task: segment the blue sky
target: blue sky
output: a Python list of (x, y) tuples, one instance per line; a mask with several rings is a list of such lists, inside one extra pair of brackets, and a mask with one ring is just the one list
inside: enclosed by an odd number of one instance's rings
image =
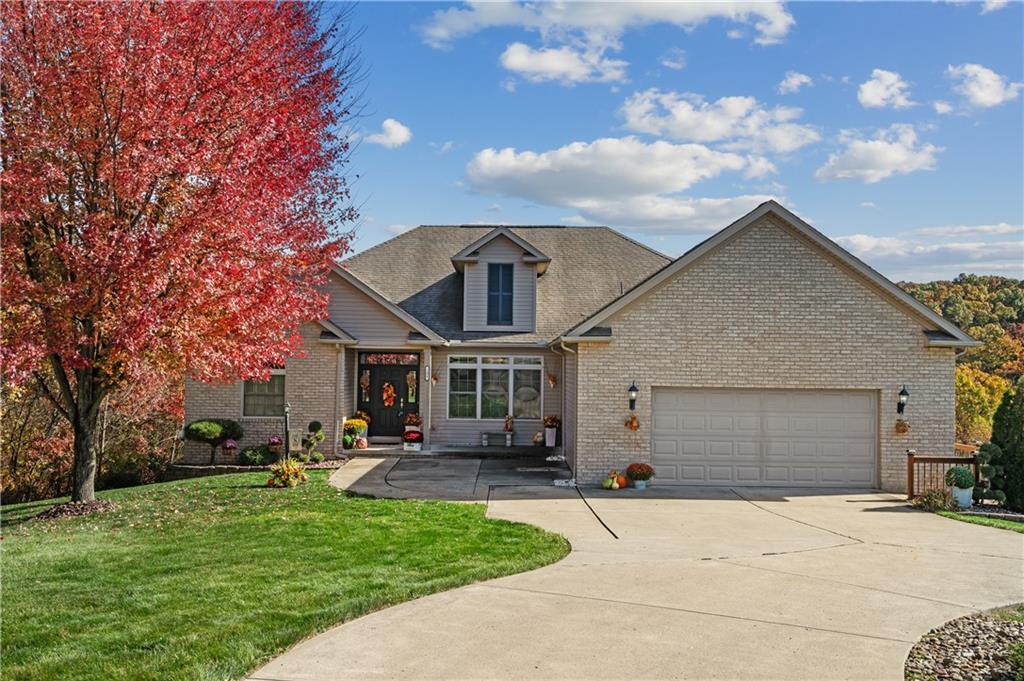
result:
[(774, 197), (885, 274), (896, 279), (950, 278), (963, 271), (1024, 277), (1024, 84), (1024, 19), (1020, 2), (612, 4), (421, 3), (367, 2), (357, 6), (353, 18), (366, 29), (361, 45), (367, 72), (364, 115), (357, 123), (358, 142), (349, 172), (360, 175), (353, 188), (363, 216), (353, 248), (359, 251), (418, 224), (461, 223), (548, 224), (607, 224), (674, 257), (770, 196)]

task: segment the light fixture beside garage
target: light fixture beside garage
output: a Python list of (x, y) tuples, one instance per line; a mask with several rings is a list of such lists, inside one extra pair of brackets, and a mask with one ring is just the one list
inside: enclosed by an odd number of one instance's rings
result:
[(904, 384), (898, 394), (897, 413), (901, 415), (904, 413), (905, 407), (908, 401), (909, 396), (909, 392), (906, 386)]
[(629, 407), (630, 411), (634, 411), (636, 406), (636, 401), (638, 397), (639, 391), (634, 380), (629, 387), (627, 392), (629, 399)]

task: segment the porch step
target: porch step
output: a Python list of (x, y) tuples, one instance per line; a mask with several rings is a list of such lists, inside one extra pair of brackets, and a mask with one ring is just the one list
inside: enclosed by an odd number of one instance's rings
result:
[(510, 447), (498, 446), (479, 447), (437, 446), (417, 452), (404, 451), (401, 446), (394, 447), (372, 446), (368, 449), (354, 450), (345, 450), (345, 455), (351, 458), (380, 457), (384, 455), (426, 459), (437, 458), (522, 458), (527, 457), (542, 460), (546, 457), (562, 453), (560, 447), (551, 448), (532, 446), (514, 446)]

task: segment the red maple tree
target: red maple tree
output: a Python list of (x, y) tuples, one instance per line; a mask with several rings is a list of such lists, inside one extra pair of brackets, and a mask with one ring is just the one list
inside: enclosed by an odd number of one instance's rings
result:
[(74, 441), (73, 501), (94, 499), (97, 415), (104, 396), (155, 373), (187, 372), (204, 381), (267, 376), (265, 369), (300, 351), (299, 324), (325, 315), (326, 300), (319, 287), (347, 240), (347, 224), (355, 217), (341, 173), (349, 149), (341, 127), (349, 115), (354, 62), (345, 15), (322, 30), (319, 7), (297, 2), (25, 2), (3, 5), (2, 124), (2, 356), (5, 381), (36, 381), (71, 425)]

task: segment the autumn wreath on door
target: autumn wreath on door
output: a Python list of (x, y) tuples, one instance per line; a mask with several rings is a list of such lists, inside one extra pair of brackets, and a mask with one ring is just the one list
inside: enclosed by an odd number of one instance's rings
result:
[(382, 388), (382, 398), (385, 407), (392, 407), (395, 401), (396, 393), (395, 389), (392, 383), (388, 382), (384, 382)]

